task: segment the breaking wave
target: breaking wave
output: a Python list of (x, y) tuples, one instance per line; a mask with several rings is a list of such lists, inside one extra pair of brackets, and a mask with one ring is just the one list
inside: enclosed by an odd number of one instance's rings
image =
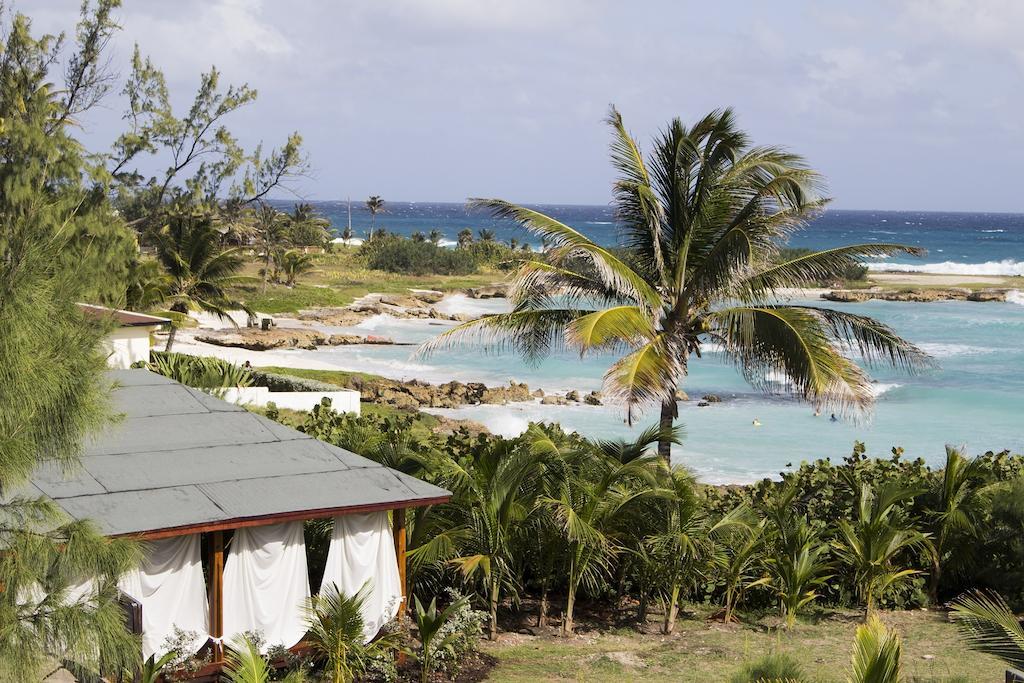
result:
[(969, 275), (1024, 276), (1024, 261), (1017, 261), (1009, 259), (998, 261), (990, 261), (982, 263), (965, 263), (949, 261), (937, 263), (911, 264), (880, 262), (868, 263), (868, 269), (875, 271), (885, 271), (917, 273)]

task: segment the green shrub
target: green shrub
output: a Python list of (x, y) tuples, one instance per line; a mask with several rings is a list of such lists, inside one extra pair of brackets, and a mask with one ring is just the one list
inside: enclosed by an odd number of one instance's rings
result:
[(254, 369), (251, 373), (253, 386), (269, 388), (271, 392), (327, 392), (340, 390), (338, 386), (314, 380), (295, 376), (272, 373)]
[(758, 660), (746, 664), (731, 677), (731, 683), (774, 683), (778, 682), (793, 683), (801, 683), (808, 681), (798, 661), (792, 657), (783, 653), (774, 653), (765, 656)]
[(478, 262), (473, 253), (465, 249), (450, 249), (428, 242), (417, 242), (394, 235), (388, 235), (365, 242), (360, 248), (359, 254), (369, 268), (397, 273), (416, 275), (467, 275), (477, 272)]

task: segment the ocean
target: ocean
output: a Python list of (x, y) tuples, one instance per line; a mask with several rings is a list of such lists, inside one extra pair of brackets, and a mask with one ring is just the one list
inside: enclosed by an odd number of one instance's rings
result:
[[(684, 444), (674, 450), (673, 459), (692, 468), (704, 481), (715, 483), (747, 482), (776, 474), (805, 460), (829, 457), (836, 461), (850, 452), (855, 441), (865, 442), (869, 454), (885, 458), (894, 446), (934, 464), (943, 462), (945, 444), (965, 447), (969, 453), (1008, 449), (1024, 453), (1024, 295), (1004, 303), (946, 302), (925, 303), (871, 302), (833, 306), (877, 317), (933, 355), (938, 366), (915, 377), (875, 369), (877, 407), (869, 420), (859, 423), (835, 422), (787, 396), (783, 384), (770, 396), (752, 390), (732, 366), (714, 352), (692, 361), (684, 389), (693, 400), (680, 403), (680, 422), (685, 430)], [(792, 246), (822, 248), (855, 242), (892, 241), (924, 246), (930, 254), (922, 259), (891, 259), (885, 268), (955, 273), (1024, 274), (1024, 215), (861, 211), (828, 211), (791, 242)], [(546, 391), (599, 390), (602, 376), (612, 359), (559, 354), (531, 367), (516, 357), (459, 351), (419, 359), (410, 346), (332, 347), (287, 353), (347, 369), (371, 372), (399, 379), (482, 381), (492, 385), (521, 380)], [(434, 412), (481, 422), (495, 432), (509, 435), (521, 432), (531, 420), (555, 421), (594, 438), (626, 437), (657, 420), (654, 410), (629, 427), (619, 406), (544, 406), (527, 403), (502, 406), (472, 406)], [(528, 239), (520, 228), (477, 216), (467, 216), (461, 206), (448, 204), (392, 204), (377, 224), (399, 233), (439, 229), (452, 238), (464, 227), (494, 229), (499, 239)], [(613, 243), (615, 234), (610, 208), (565, 206), (541, 208), (602, 242)], [(439, 321), (397, 320), (381, 316), (364, 321), (356, 331), (393, 336), (397, 342), (422, 342), (447, 328)], [(444, 302), (452, 310), (485, 312), (503, 310), (504, 301), (455, 297)], [(344, 202), (326, 202), (316, 205), (338, 226), (343, 225)], [(699, 408), (696, 401), (707, 392), (720, 396), (724, 401)], [(353, 205), (353, 226), (357, 233), (369, 224)]]

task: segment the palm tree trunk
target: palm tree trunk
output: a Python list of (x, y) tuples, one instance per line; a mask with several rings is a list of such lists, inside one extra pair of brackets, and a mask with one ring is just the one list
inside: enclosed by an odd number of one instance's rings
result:
[(177, 324), (171, 323), (169, 331), (167, 341), (165, 347), (164, 352), (167, 353), (171, 352), (172, 348), (174, 342), (177, 329)]
[(663, 402), (661, 407), (660, 422), (661, 435), (658, 442), (658, 453), (667, 464), (671, 464), (671, 440), (667, 437), (673, 426), (677, 410), (676, 404), (674, 399), (667, 399)]
[(499, 578), (496, 572), (492, 572), (491, 577), (490, 594), (489, 599), (490, 615), (488, 639), (492, 641), (496, 640), (497, 630), (497, 619), (499, 591)]
[(663, 627), (663, 634), (668, 635), (673, 634), (678, 612), (678, 601), (680, 590), (679, 584), (674, 584), (671, 591), (670, 600), (666, 610)]
[(573, 617), (576, 594), (576, 582), (570, 577), (567, 596), (567, 600), (563, 624), (563, 635), (572, 635), (574, 628)]
[(537, 624), (538, 627), (546, 627), (549, 604), (548, 603), (548, 583), (547, 579), (543, 579), (541, 586), (541, 590)]
[(262, 286), (261, 291), (265, 293), (267, 286), (270, 273), (269, 269), (271, 260), (269, 240), (265, 245), (265, 260)]
[(932, 605), (936, 607), (939, 603), (939, 588), (941, 577), (941, 564), (938, 557), (934, 556), (932, 559), (932, 566), (929, 585), (929, 598)]

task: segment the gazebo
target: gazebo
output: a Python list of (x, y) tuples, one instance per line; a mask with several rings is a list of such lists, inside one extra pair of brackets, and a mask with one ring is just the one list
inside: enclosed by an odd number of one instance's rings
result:
[(55, 467), (38, 469), (26, 494), (49, 497), (72, 518), (93, 520), (107, 536), (138, 538), (147, 542), (147, 556), (139, 570), (121, 581), (121, 591), (140, 605), (144, 655), (158, 654), (175, 628), (197, 633), (194, 650), (210, 646), (215, 664), (223, 659), (223, 641), (246, 631), (261, 631), (267, 645), (295, 646), (305, 633), (302, 607), (310, 594), (302, 521), (333, 517), (334, 523), (322, 585), (334, 582), (342, 592), (352, 594), (369, 581), (370, 593), (364, 611), (368, 640), (401, 609), (405, 600), (405, 509), (445, 502), (449, 492), (146, 370), (112, 370), (114, 407), (124, 416), (85, 447), (80, 468), (68, 478)]

